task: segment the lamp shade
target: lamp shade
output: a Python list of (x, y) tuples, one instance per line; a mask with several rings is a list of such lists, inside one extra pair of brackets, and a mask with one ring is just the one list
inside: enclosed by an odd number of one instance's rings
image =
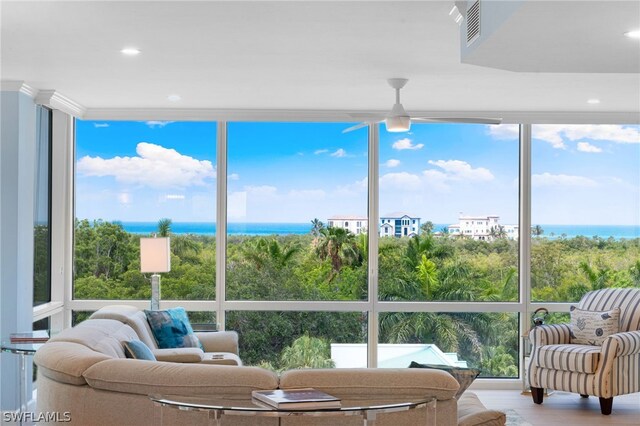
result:
[(151, 273), (170, 272), (170, 238), (140, 238), (140, 269), (142, 273)]

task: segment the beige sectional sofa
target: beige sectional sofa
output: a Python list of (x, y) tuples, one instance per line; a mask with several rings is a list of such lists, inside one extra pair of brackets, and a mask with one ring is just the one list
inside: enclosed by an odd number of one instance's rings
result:
[[(354, 369), (290, 370), (279, 376), (265, 369), (235, 365), (213, 365), (204, 354), (221, 352), (237, 356), (237, 336), (233, 333), (211, 333), (200, 335), (205, 351), (198, 362), (145, 361), (124, 358), (123, 342), (135, 339), (148, 340), (143, 322), (132, 328), (139, 316), (134, 308), (110, 308), (99, 311), (86, 321), (53, 337), (36, 354), (34, 360), (38, 367), (38, 410), (44, 412), (70, 412), (72, 424), (85, 425), (159, 425), (161, 412), (165, 424), (207, 424), (207, 413), (166, 408), (161, 410), (150, 401), (149, 394), (200, 396), (227, 395), (233, 397), (247, 397), (254, 389), (313, 387), (332, 393), (366, 402), (367, 398), (382, 395), (428, 396), (437, 398), (437, 425), (457, 425), (457, 404), (454, 397), (459, 385), (448, 373), (425, 369)], [(424, 409), (380, 415), (376, 424), (399, 426), (421, 424), (426, 415)], [(278, 425), (276, 418), (225, 416), (223, 425)], [(281, 420), (284, 425), (323, 425), (336, 424), (336, 418), (293, 417)], [(339, 425), (362, 425), (362, 420), (355, 417), (340, 418)], [(176, 354), (168, 357), (176, 361), (184, 354)]]

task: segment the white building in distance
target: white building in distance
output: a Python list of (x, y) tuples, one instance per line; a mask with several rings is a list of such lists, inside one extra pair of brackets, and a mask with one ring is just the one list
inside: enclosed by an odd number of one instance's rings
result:
[(335, 215), (327, 220), (327, 227), (333, 227), (346, 229), (355, 235), (366, 234), (368, 227), (368, 218), (365, 216), (347, 216)]
[(387, 237), (391, 236), (398, 237), (412, 237), (420, 233), (420, 217), (414, 217), (402, 212), (395, 212), (380, 217), (380, 226), (379, 235), (382, 237)]
[(453, 224), (448, 227), (449, 234), (453, 236), (463, 236), (474, 240), (491, 241), (495, 239), (500, 230), (504, 231), (504, 237), (515, 240), (518, 236), (518, 225), (501, 225), (499, 222), (499, 216), (495, 215), (483, 216), (471, 216), (459, 215), (459, 224)]

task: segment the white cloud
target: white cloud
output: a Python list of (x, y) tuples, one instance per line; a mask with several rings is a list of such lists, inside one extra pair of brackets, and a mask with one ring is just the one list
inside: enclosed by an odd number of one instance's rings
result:
[(489, 135), (497, 139), (519, 139), (519, 125), (515, 124), (503, 124), (499, 125), (486, 125)]
[(597, 182), (589, 178), (582, 176), (568, 175), (560, 174), (556, 175), (546, 172), (542, 174), (534, 174), (532, 177), (532, 186), (539, 187), (549, 186), (552, 187), (560, 186), (583, 187), (595, 187), (599, 186)]
[(415, 191), (420, 189), (422, 185), (422, 181), (418, 175), (413, 174), (406, 172), (399, 172), (397, 173), (388, 173), (380, 177), (380, 188), (386, 190), (411, 191)]
[(94, 123), (94, 128), (108, 128), (109, 126), (109, 124), (107, 123)]
[(480, 167), (474, 169), (469, 163), (459, 160), (440, 160), (434, 161), (430, 160), (429, 164), (439, 167), (444, 170), (447, 178), (451, 180), (480, 181), (490, 181), (494, 179), (494, 175), (488, 169)]
[(330, 150), (327, 149), (317, 149), (319, 150), (315, 150), (314, 153), (316, 155), (318, 155), (326, 153)]
[[(640, 126), (608, 125), (567, 125), (545, 124), (537, 124), (532, 126), (532, 138), (544, 141), (550, 144), (553, 148), (566, 149), (565, 141), (575, 141), (581, 139), (609, 141), (614, 143), (631, 144), (640, 144)], [(487, 126), (488, 133), (497, 139), (518, 139), (518, 125), (508, 124), (510, 125), (491, 126)]]
[(393, 143), (392, 148), (398, 150), (417, 150), (422, 148), (425, 146), (422, 143), (414, 145), (411, 139), (407, 138), (403, 138)]
[(341, 186), (338, 186), (335, 192), (336, 195), (345, 196), (351, 196), (359, 194), (368, 190), (368, 179), (369, 178), (365, 177), (360, 180), (356, 181), (353, 183)]
[(640, 144), (640, 126), (605, 125), (568, 125), (561, 128), (565, 136), (570, 140), (574, 141), (580, 139), (603, 140), (610, 141), (616, 143), (623, 143)]
[(86, 176), (95, 176), (99, 177), (112, 176), (118, 181), (129, 184), (141, 185), (158, 188), (177, 187), (187, 187), (197, 185), (204, 185), (206, 180), (215, 178), (215, 169), (209, 160), (199, 160), (192, 157), (180, 154), (176, 150), (145, 142), (140, 142), (136, 147), (137, 157), (115, 157), (108, 159), (86, 156), (77, 161), (77, 171)]
[(162, 121), (152, 120), (150, 121), (146, 121), (145, 124), (151, 128), (162, 128), (169, 124), (173, 123), (175, 121)]
[(123, 205), (127, 205), (131, 204), (132, 201), (131, 194), (127, 192), (123, 192), (118, 194), (118, 202)]
[(185, 195), (181, 194), (168, 194), (163, 197), (167, 200), (183, 200), (185, 199)]
[(577, 146), (578, 151), (590, 153), (598, 153), (602, 152), (602, 149), (590, 144), (587, 142), (579, 142), (578, 141)]
[(315, 200), (324, 199), (326, 195), (325, 191), (320, 189), (310, 189), (306, 190), (290, 190), (288, 194), (291, 198), (302, 200)]
[(400, 160), (394, 159), (390, 159), (385, 162), (385, 166), (390, 168), (394, 168), (400, 165)]
[(276, 187), (268, 185), (262, 185), (260, 186), (246, 186), (243, 188), (246, 193), (251, 195), (264, 196), (271, 196), (276, 195), (277, 191)]
[(347, 152), (344, 149), (340, 148), (334, 152), (330, 154), (333, 157), (341, 158), (347, 156)]
[(240, 175), (236, 173), (233, 173), (228, 175), (228, 180), (236, 181), (240, 179)]

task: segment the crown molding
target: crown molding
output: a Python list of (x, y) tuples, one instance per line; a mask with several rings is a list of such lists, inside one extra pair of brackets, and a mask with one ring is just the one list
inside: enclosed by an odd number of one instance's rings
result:
[(38, 94), (38, 90), (28, 85), (23, 81), (14, 81), (4, 80), (0, 82), (0, 87), (1, 91), (13, 91), (23, 93), (31, 98), (35, 98)]
[[(144, 121), (148, 120), (171, 121), (265, 121), (354, 122), (365, 121), (367, 117), (384, 117), (389, 111), (343, 110), (300, 110), (208, 109), (168, 109), (116, 108), (89, 108), (81, 118), (89, 120), (121, 120)], [(458, 117), (489, 117), (502, 118), (504, 124), (640, 124), (640, 111), (610, 111), (606, 112), (582, 111), (563, 112), (543, 111), (410, 111), (412, 116), (426, 116), (435, 118)]]
[(64, 112), (77, 118), (83, 118), (86, 111), (86, 108), (67, 97), (54, 90), (41, 90), (34, 99), (36, 103)]

